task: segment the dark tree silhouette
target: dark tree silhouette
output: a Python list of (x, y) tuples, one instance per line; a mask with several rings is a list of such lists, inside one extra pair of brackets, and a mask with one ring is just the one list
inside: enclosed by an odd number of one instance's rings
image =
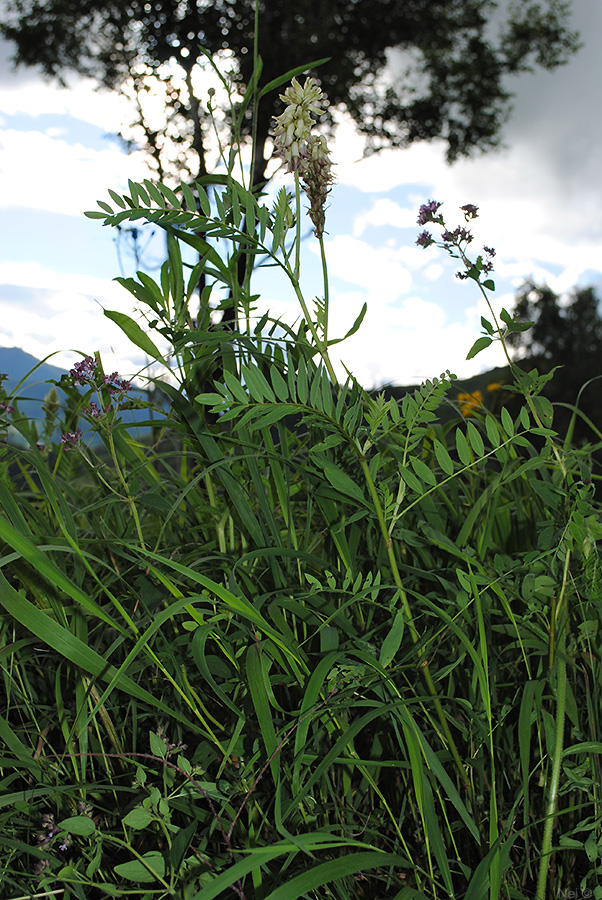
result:
[[(551, 70), (564, 63), (578, 47), (577, 36), (568, 27), (570, 4), (561, 0), (541, 0), (515, 5), (505, 19), (495, 12), (495, 0), (328, 0), (327, 4), (312, 0), (258, 0), (259, 53), (263, 62), (262, 85), (309, 61), (330, 57), (317, 73), (334, 109), (346, 110), (367, 140), (368, 152), (389, 146), (406, 146), (417, 140), (445, 140), (449, 160), (495, 146), (511, 100), (507, 76), (538, 66)], [(210, 163), (206, 89), (200, 88), (198, 75), (208, 62), (199, 52), (199, 45), (233, 71), (243, 91), (253, 71), (254, 0), (6, 0), (0, 33), (15, 44), (15, 63), (40, 67), (46, 75), (63, 80), (70, 71), (93, 77), (101, 86), (130, 93), (137, 105), (137, 127), (125, 130), (124, 136), (147, 149), (159, 178), (192, 178), (205, 173)], [(279, 112), (276, 92), (258, 110), (254, 184), (263, 181), (269, 156), (268, 133), (272, 114)], [(156, 90), (164, 101), (163, 115), (154, 121), (147, 99)]]
[[(560, 297), (548, 285), (537, 285), (529, 280), (517, 294), (514, 312), (518, 320), (535, 322), (529, 331), (511, 334), (508, 339), (514, 350), (515, 360), (525, 369), (534, 367), (542, 374), (547, 374), (556, 366), (562, 367), (546, 385), (543, 392), (553, 403), (574, 405), (578, 402), (579, 409), (602, 431), (602, 319), (599, 300), (593, 287), (575, 288), (568, 296)], [(555, 411), (554, 427), (564, 436), (572, 413), (560, 405)], [(596, 434), (578, 417), (574, 436), (577, 441), (597, 442)]]

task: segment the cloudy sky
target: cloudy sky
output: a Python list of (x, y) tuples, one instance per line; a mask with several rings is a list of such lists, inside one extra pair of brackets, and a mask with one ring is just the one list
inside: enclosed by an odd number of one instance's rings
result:
[[(463, 377), (504, 362), (495, 347), (468, 364), (464, 357), (480, 332), (481, 303), (475, 286), (455, 279), (456, 265), (435, 247), (425, 251), (415, 247), (417, 208), (431, 198), (441, 201), (449, 225), (460, 224), (459, 205), (478, 204), (481, 216), (473, 225), (477, 242), (497, 248), (494, 305), (511, 308), (515, 291), (529, 276), (563, 293), (575, 285), (595, 284), (602, 295), (602, 119), (598, 94), (602, 78), (602, 4), (597, 0), (573, 0), (573, 27), (580, 29), (584, 46), (568, 65), (553, 73), (526, 74), (511, 83), (516, 95), (513, 113), (503, 132), (504, 150), (447, 166), (440, 145), (418, 145), (362, 160), (362, 143), (343, 122), (334, 149), (337, 179), (327, 217), (328, 255), (332, 297), (332, 334), (343, 334), (366, 301), (369, 311), (362, 329), (339, 351), (344, 363), (368, 386), (387, 383), (410, 384), (448, 369)], [(0, 43), (0, 348), (17, 346), (40, 359), (54, 353), (51, 362), (68, 367), (78, 358), (77, 351), (102, 353), (106, 369), (132, 375), (145, 361), (103, 314), (103, 308), (132, 311), (129, 295), (111, 279), (121, 273), (113, 234), (82, 215), (107, 194), (147, 175), (140, 154), (125, 155), (111, 137), (128, 111), (115, 95), (97, 93), (89, 82), (74, 80), (68, 90), (46, 82), (33, 70), (11, 70), (9, 45)], [(265, 302), (273, 312), (296, 316), (293, 300), (276, 281), (260, 280)], [(318, 291), (316, 249), (309, 240), (305, 249), (308, 295)], [(133, 274), (133, 263), (123, 248), (122, 259), (128, 274)]]

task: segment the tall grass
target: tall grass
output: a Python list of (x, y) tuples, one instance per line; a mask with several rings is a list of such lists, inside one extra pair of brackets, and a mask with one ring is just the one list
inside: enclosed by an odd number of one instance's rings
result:
[[(65, 398), (61, 408), (51, 404), (44, 448), (8, 394), (4, 409), (28, 448), (0, 444), (1, 664), (5, 692), (1, 710), (0, 895), (8, 900), (32, 896), (279, 900), (306, 898), (421, 900), (602, 896), (600, 770), (602, 746), (600, 518), (586, 452), (565, 445), (553, 430), (553, 409), (539, 394), (541, 378), (516, 371), (515, 391), (525, 399), (516, 416), (476, 406), (440, 421), (453, 375), (432, 379), (398, 403), (368, 394), (352, 376), (337, 384), (329, 353), (327, 266), (322, 296), (311, 305), (302, 291), (300, 179), (271, 203), (249, 185), (235, 145), (225, 154), (226, 172), (174, 189), (146, 180), (89, 214), (110, 225), (145, 219), (166, 230), (168, 254), (157, 282), (144, 273), (122, 281), (145, 311), (145, 328), (119, 311), (106, 313), (165, 372), (169, 414), (162, 425), (149, 417), (153, 440), (140, 440), (121, 415), (129, 391), (91, 355), (58, 384)], [(254, 269), (267, 262), (286, 273), (302, 317), (294, 327), (263, 314), (253, 288)], [(492, 286), (480, 257), (472, 263), (460, 238), (444, 241), (484, 292)], [(214, 327), (211, 299), (222, 289), (235, 312), (231, 328)], [(473, 349), (504, 338), (513, 324), (503, 311)], [(242, 116), (278, 84), (258, 90), (258, 75), (237, 115)], [(87, 446), (76, 430), (81, 416), (99, 433), (103, 444)], [(181, 246), (193, 248), (199, 259), (189, 264)]]

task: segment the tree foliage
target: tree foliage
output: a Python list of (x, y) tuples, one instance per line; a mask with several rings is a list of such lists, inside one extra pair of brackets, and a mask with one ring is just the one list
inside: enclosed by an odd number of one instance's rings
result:
[[(576, 288), (567, 296), (559, 296), (549, 286), (527, 281), (518, 293), (514, 312), (518, 320), (534, 322), (531, 330), (510, 335), (508, 339), (515, 352), (515, 357), (529, 366), (536, 367), (541, 374), (548, 374), (554, 367), (562, 367), (556, 376), (547, 383), (544, 392), (553, 403), (573, 405), (578, 401), (579, 408), (598, 429), (602, 431), (602, 416), (599, 399), (602, 382), (602, 317), (600, 313), (600, 301), (593, 287)], [(555, 414), (555, 426), (563, 433), (571, 417), (571, 412), (560, 405)], [(575, 426), (575, 437), (595, 441), (596, 435), (579, 417)]]
[[(510, 100), (507, 77), (535, 66), (552, 69), (566, 62), (578, 46), (577, 35), (569, 30), (569, 4), (563, 0), (543, 0), (514, 6), (505, 18), (496, 13), (495, 0), (331, 0), (326, 4), (308, 0), (259, 2), (255, 18), (255, 0), (48, 0), (7, 0), (0, 33), (14, 43), (16, 64), (40, 66), (47, 76), (64, 80), (69, 71), (93, 77), (103, 87), (127, 92), (135, 102), (136, 125), (123, 135), (148, 150), (158, 177), (195, 177), (207, 172), (211, 122), (206, 108), (207, 84), (201, 79), (208, 62), (199, 47), (235, 72), (242, 92), (249, 82), (254, 64), (254, 31), (258, 20), (258, 50), (263, 64), (262, 85), (297, 66), (328, 57), (318, 75), (334, 109), (346, 111), (367, 140), (367, 152), (390, 146), (406, 146), (415, 141), (441, 139), (446, 143), (448, 160), (497, 145)], [(255, 181), (263, 180), (269, 156), (268, 131), (277, 100), (273, 94), (256, 116), (257, 142)], [(163, 105), (158, 117), (148, 99), (158, 93)]]

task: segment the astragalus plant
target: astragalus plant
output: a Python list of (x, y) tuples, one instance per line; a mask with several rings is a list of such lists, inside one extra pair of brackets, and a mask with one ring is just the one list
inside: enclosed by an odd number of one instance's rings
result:
[[(144, 321), (111, 310), (106, 313), (152, 361), (166, 403), (148, 420), (150, 438), (140, 439), (123, 417), (128, 381), (105, 373), (92, 347), (60, 386), (68, 400), (53, 443), (41, 449), (5, 397), (3, 411), (30, 442), (27, 450), (2, 443), (0, 502), (3, 703), (1, 708), (0, 895), (11, 900), (24, 896), (174, 898), (464, 900), (574, 896), (600, 897), (601, 627), (600, 518), (587, 457), (553, 432), (553, 409), (539, 394), (542, 378), (515, 370), (516, 414), (493, 415), (475, 399), (452, 418), (439, 419), (453, 375), (432, 379), (397, 402), (367, 393), (351, 374), (340, 384), (332, 364), (326, 255), (323, 210), (333, 175), (328, 149), (314, 122), (325, 101), (315, 78), (297, 82), (298, 71), (260, 89), (260, 69), (234, 114), (240, 120), (293, 77), (272, 135), (292, 181), (272, 199), (250, 184), (242, 147), (223, 148), (224, 170), (191, 184), (132, 183), (87, 214), (109, 226), (148, 221), (166, 232), (167, 258), (156, 281), (144, 272), (119, 280), (136, 298)], [(506, 311), (494, 312), (490, 250), (471, 260), (467, 225), (477, 207), (463, 206), (464, 224), (449, 231), (433, 201), (421, 208), (418, 222), (442, 224), (442, 245), (460, 258), (461, 274), (479, 285), (493, 312), (471, 354), (518, 327)], [(254, 290), (256, 269), (277, 266), (300, 305), (295, 325), (271, 317)], [(304, 295), (302, 256), (305, 193), (323, 265), (323, 291), (311, 302)], [(101, 436), (101, 446), (88, 441), (81, 418)], [(215, 325), (217, 305), (227, 312), (222, 326)]]

